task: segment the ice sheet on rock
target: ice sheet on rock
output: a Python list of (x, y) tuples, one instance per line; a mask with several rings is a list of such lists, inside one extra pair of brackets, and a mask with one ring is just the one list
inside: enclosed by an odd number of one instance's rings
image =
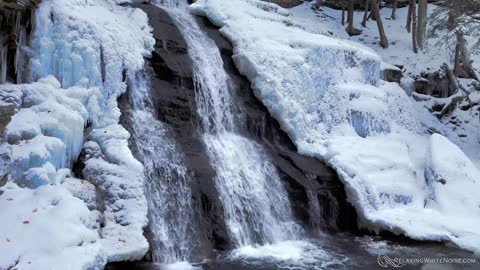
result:
[(458, 147), (441, 135), (433, 134), (430, 139), (429, 155), (427, 159), (426, 177), (432, 193), (427, 204), (433, 204), (431, 208), (437, 208), (443, 212), (455, 213), (459, 211), (467, 215), (475, 215), (480, 213), (480, 198), (478, 195), (480, 191), (479, 180), (480, 182), (480, 172)]
[[(5, 141), (0, 144), (0, 151), (9, 155), (14, 160), (9, 172), (13, 180), (19, 180), (25, 171), (31, 168), (40, 167), (47, 163), (51, 164), (56, 169), (67, 167), (74, 162), (82, 149), (83, 141), (83, 130), (88, 118), (87, 110), (79, 100), (68, 96), (69, 89), (61, 89), (57, 80), (52, 77), (47, 77), (36, 83), (19, 85), (4, 84), (0, 86), (0, 93), (8, 92), (13, 90), (23, 97), (22, 106), (12, 118), (5, 131), (4, 137)], [(84, 89), (78, 94), (88, 98), (90, 91)]]
[(154, 42), (151, 36), (147, 17), (142, 10), (115, 5), (112, 1), (55, 0), (43, 1), (36, 15), (34, 39), (33, 43), (36, 57), (32, 59), (32, 73), (33, 78), (40, 78), (51, 74), (60, 79), (63, 87), (68, 87), (79, 83), (89, 86), (98, 86), (103, 84), (105, 88), (104, 95), (118, 94), (125, 88), (124, 77), (124, 70), (138, 70), (142, 68), (144, 63), (143, 56), (149, 54)]
[[(345, 185), (349, 201), (356, 207), (363, 225), (375, 230), (389, 230), (396, 233), (402, 233), (417, 239), (450, 240), (463, 247), (480, 252), (480, 231), (478, 227), (480, 216), (478, 207), (467, 214), (463, 211), (448, 211), (427, 203), (433, 195), (443, 198), (442, 190), (426, 184), (425, 169), (431, 161), (428, 157), (431, 150), (440, 147), (438, 143), (429, 143), (437, 137), (430, 138), (427, 129), (435, 126), (435, 132), (442, 132), (457, 143), (459, 139), (439, 122), (426, 117), (426, 110), (418, 108), (397, 84), (380, 81), (381, 59), (370, 50), (348, 41), (336, 39), (304, 30), (304, 23), (289, 15), (289, 11), (257, 0), (199, 0), (190, 7), (193, 13), (208, 17), (234, 45), (234, 60), (237, 67), (251, 82), (256, 95), (265, 105), (296, 144), (301, 153), (324, 159), (335, 168)], [(456, 184), (444, 187), (447, 193), (451, 189), (453, 197), (444, 199), (453, 202), (467, 195), (455, 194)], [(470, 174), (470, 167), (458, 167), (460, 176)], [(468, 183), (477, 191), (480, 181)], [(452, 153), (461, 154), (460, 150)], [(468, 160), (464, 155), (462, 161)]]
[[(141, 259), (148, 250), (148, 244), (143, 234), (143, 228), (148, 223), (147, 216), (147, 203), (143, 191), (143, 166), (133, 157), (128, 145), (128, 136), (122, 138), (115, 135), (121, 134), (128, 135), (124, 128), (117, 124), (106, 128), (92, 131), (91, 141), (87, 142), (85, 148), (87, 155), (86, 166), (83, 172), (86, 179), (92, 182), (97, 186), (105, 201), (104, 218), (104, 226), (101, 230), (102, 244), (108, 261), (117, 261), (129, 259)], [(94, 136), (99, 134), (111, 132), (109, 136)]]

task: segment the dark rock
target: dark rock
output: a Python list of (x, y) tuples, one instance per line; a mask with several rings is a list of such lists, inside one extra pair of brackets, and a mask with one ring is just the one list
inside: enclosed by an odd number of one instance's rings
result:
[[(17, 51), (18, 46), (25, 47), (29, 45), (30, 41), (30, 36), (32, 29), (31, 17), (35, 8), (40, 1), (20, 0), (0, 0), (0, 40), (1, 46), (5, 49), (6, 57), (1, 59), (1, 61), (6, 61), (6, 63), (0, 63), (0, 70), (0, 71), (7, 76), (0, 78), (0, 83), (7, 81), (14, 83), (23, 83), (26, 76), (26, 71), (28, 63), (28, 56), (21, 53), (17, 55), (18, 49)], [(1, 67), (5, 67), (7, 69), (2, 72)], [(20, 39), (21, 36), (25, 36), (26, 38)]]
[(454, 85), (444, 73), (443, 71), (438, 71), (426, 74), (422, 74), (420, 78), (416, 79), (414, 84), (415, 92), (425, 95), (428, 95), (436, 97), (441, 98), (449, 97), (455, 93), (457, 89), (454, 88)]
[(10, 122), (12, 118), (16, 111), (16, 109), (14, 105), (12, 104), (4, 104), (0, 103), (0, 137), (1, 137), (5, 130), (5, 129)]
[(262, 0), (262, 1), (274, 3), (282, 7), (287, 8), (291, 8), (299, 5), (303, 3), (305, 1), (301, 0)]
[(390, 82), (395, 82), (400, 83), (401, 79), (403, 75), (402, 71), (399, 69), (389, 68), (385, 68), (383, 71), (383, 80)]

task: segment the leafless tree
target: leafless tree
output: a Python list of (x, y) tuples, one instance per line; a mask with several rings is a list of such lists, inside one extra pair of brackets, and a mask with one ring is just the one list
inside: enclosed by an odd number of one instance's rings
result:
[(426, 36), (427, 18), (427, 0), (419, 0), (418, 3), (418, 15), (417, 36), (417, 43), (418, 47), (423, 49), (425, 41)]
[(365, 0), (365, 7), (363, 19), (361, 23), (362, 26), (365, 27), (366, 27), (366, 24), (368, 19), (369, 3), (370, 0)]
[(397, 2), (399, 1), (395, 0), (393, 2), (393, 4), (391, 18), (393, 20), (397, 19), (396, 18), (396, 16)]
[(388, 40), (384, 30), (383, 23), (380, 15), (379, 8), (379, 3), (376, 3), (378, 2), (374, 0), (370, 0), (370, 3), (372, 7), (372, 11), (377, 23), (377, 26), (379, 31), (380, 39), (380, 43), (383, 48), (388, 48), (389, 44), (388, 45)]

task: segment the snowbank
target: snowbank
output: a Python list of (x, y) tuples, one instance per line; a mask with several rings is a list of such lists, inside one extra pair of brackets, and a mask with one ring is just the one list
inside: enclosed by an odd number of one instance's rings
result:
[[(438, 135), (430, 136), (427, 130), (431, 125), (438, 126), (438, 122), (427, 116), (425, 110), (416, 105), (397, 84), (380, 81), (381, 59), (371, 50), (360, 45), (309, 32), (288, 11), (275, 5), (253, 0), (200, 0), (191, 6), (193, 13), (208, 17), (233, 44), (235, 65), (249, 78), (256, 94), (296, 144), (299, 152), (323, 159), (336, 169), (345, 185), (349, 200), (356, 208), (363, 225), (375, 230), (388, 230), (418, 239), (451, 240), (460, 246), (480, 252), (480, 231), (477, 226), (480, 220), (479, 199), (470, 193), (458, 194), (463, 189), (479, 190), (480, 174), (476, 169), (466, 165), (457, 169), (468, 170), (459, 174), (468, 174), (473, 182), (451, 180), (450, 184), (445, 185), (446, 193), (430, 183), (425, 173), (434, 170), (432, 160), (444, 160), (437, 150), (445, 141), (451, 144), (443, 150), (463, 161), (468, 160), (461, 150), (453, 151), (453, 144)], [(450, 200), (462, 202), (463, 211), (454, 211), (459, 205), (444, 208), (433, 206)]]
[[(20, 243), (18, 249), (0, 261), (0, 268), (13, 266), (21, 253), (23, 263), (26, 248), (32, 258), (42, 257), (43, 264), (37, 264), (34, 269), (52, 269), (55, 263), (63, 263), (63, 269), (87, 269), (102, 268), (106, 261), (141, 259), (148, 250), (148, 244), (143, 234), (143, 229), (147, 224), (147, 205), (143, 190), (143, 167), (132, 155), (128, 147), (128, 132), (118, 124), (120, 115), (116, 100), (126, 89), (126, 79), (144, 67), (144, 57), (149, 54), (154, 44), (147, 17), (141, 10), (115, 5), (122, 1), (43, 0), (36, 12), (32, 44), (31, 73), (31, 84), (15, 85), (5, 84), (0, 86), (0, 96), (3, 103), (13, 104), (17, 112), (7, 126), (0, 144), (0, 179), (8, 179), (7, 189), (17, 189), (17, 197), (35, 202), (56, 196), (67, 202), (56, 214), (49, 215), (49, 222), (56, 223), (58, 237), (24, 247)], [(86, 153), (83, 175), (87, 181), (81, 180), (82, 185), (69, 181), (63, 184), (64, 171), (77, 160), (82, 150)], [(31, 222), (30, 228), (45, 237), (49, 235), (47, 228), (41, 223)], [(14, 218), (22, 215), (23, 208), (9, 207), (5, 218)], [(2, 236), (10, 231), (2, 217), (0, 232)], [(94, 215), (98, 224), (93, 227), (86, 217)], [(94, 205), (98, 196), (102, 200), (100, 210)], [(91, 235), (80, 232), (83, 226), (91, 230)], [(52, 250), (43, 250), (45, 245), (47, 241), (52, 245)], [(90, 188), (83, 189), (83, 183)], [(99, 218), (97, 209), (102, 212)], [(49, 256), (42, 256), (46, 251)]]
[[(1, 222), (0, 233), (0, 268), (5, 269), (85, 269), (105, 265), (105, 260), (101, 253), (101, 247), (98, 242), (99, 236), (97, 231), (98, 223), (96, 215), (88, 209), (83, 201), (73, 196), (64, 185), (45, 185), (36, 189), (20, 188), (15, 183), (9, 183), (0, 189), (0, 218)], [(83, 189), (87, 193), (93, 190)], [(71, 181), (81, 181), (78, 179), (71, 179)]]

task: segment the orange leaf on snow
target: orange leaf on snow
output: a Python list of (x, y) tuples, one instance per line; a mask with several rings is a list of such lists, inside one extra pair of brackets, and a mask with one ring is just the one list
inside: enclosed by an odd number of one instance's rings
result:
[(26, 220), (21, 223), (25, 224), (29, 224), (29, 222), (30, 221)]

